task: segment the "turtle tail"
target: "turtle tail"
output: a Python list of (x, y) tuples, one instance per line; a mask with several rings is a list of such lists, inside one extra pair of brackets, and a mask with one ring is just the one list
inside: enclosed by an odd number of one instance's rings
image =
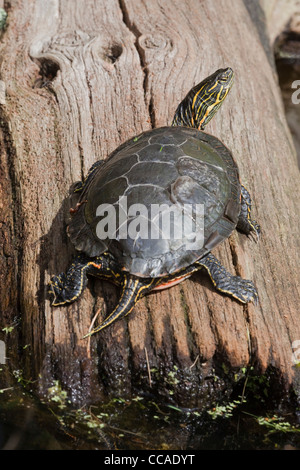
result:
[(147, 293), (152, 290), (155, 279), (143, 279), (135, 277), (130, 275), (124, 274), (121, 295), (118, 304), (111, 314), (102, 322), (96, 327), (83, 337), (86, 338), (102, 330), (116, 321), (125, 317), (131, 312), (138, 300)]

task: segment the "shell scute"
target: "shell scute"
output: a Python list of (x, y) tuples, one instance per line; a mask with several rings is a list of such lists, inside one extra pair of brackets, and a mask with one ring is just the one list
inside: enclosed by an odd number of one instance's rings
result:
[[(146, 277), (160, 277), (190, 265), (230, 235), (237, 222), (240, 209), (240, 185), (237, 167), (229, 150), (215, 137), (195, 129), (180, 127), (166, 127), (146, 132), (128, 141), (113, 152), (95, 174), (91, 183), (81, 197), (88, 202), (81, 206), (71, 221), (69, 231), (71, 239), (76, 248), (91, 256), (99, 255), (105, 247), (117, 256), (121, 266), (133, 274)], [(117, 223), (115, 239), (97, 240), (97, 224), (99, 220), (96, 215), (98, 206), (105, 203), (112, 204), (116, 209), (117, 221), (122, 220), (122, 225)], [(196, 208), (189, 220), (187, 232), (180, 232), (180, 215), (185, 204)], [(201, 233), (203, 244), (190, 245), (191, 236)], [(119, 198), (126, 196), (126, 208), (118, 206)], [(131, 213), (130, 209), (134, 204), (141, 212)], [(120, 236), (126, 228), (127, 237)], [(144, 229), (140, 234), (138, 229), (142, 224)], [(155, 208), (162, 209), (155, 213)]]

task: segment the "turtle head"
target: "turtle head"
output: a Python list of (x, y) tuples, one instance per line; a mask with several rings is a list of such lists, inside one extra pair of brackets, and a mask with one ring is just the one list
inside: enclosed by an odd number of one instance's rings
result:
[(212, 118), (222, 104), (233, 84), (234, 76), (233, 70), (230, 67), (225, 69), (220, 69), (205, 79), (200, 83), (191, 89), (190, 91), (178, 107), (175, 114), (172, 125), (175, 126), (185, 126), (192, 127), (203, 130), (207, 124)]

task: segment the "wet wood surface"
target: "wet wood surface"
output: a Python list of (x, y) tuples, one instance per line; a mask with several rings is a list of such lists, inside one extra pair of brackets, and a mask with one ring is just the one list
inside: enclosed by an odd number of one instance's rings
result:
[[(172, 1), (118, 0), (102, 1), (33, 0), (29, 2), (15, 0), (2, 5), (8, 9), (7, 26), (1, 37), (1, 81), (5, 86), (5, 95), (0, 106), (1, 139), (1, 327), (16, 322), (17, 326), (8, 341), (13, 367), (22, 368), (42, 397), (57, 379), (75, 403), (94, 402), (108, 395), (124, 396), (149, 389), (149, 372), (151, 368), (151, 387), (167, 394), (166, 376), (176, 370), (176, 401), (196, 403), (208, 394), (223, 392), (241, 370), (253, 366), (256, 374), (272, 373), (283, 393), (299, 387), (299, 373), (292, 360), (293, 342), (300, 339), (299, 304), (299, 178), (295, 152), (287, 125), (267, 31), (262, 10), (249, 11), (242, 0)], [(88, 341), (82, 339), (98, 309), (102, 318), (117, 304), (117, 287), (92, 279), (80, 300), (68, 307), (52, 308), (47, 293), (47, 284), (52, 275), (65, 271), (74, 252), (66, 235), (66, 226), (72, 202), (69, 198), (71, 185), (85, 175), (94, 161), (104, 158), (121, 143), (144, 130), (170, 124), (177, 105), (191, 87), (219, 68), (231, 66), (237, 75), (234, 86), (221, 110), (205, 130), (219, 138), (232, 150), (240, 169), (241, 179), (252, 195), (255, 217), (263, 227), (260, 243), (236, 232), (214, 252), (229, 271), (255, 281), (259, 294), (259, 304), (245, 306), (216, 292), (205, 274), (200, 273), (172, 289), (151, 294), (140, 302), (129, 316)]]

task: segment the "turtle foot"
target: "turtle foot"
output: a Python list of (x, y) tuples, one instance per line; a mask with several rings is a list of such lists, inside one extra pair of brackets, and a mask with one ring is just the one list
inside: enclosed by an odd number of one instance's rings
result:
[(259, 224), (254, 220), (253, 221), (252, 219), (251, 224), (252, 231), (248, 234), (253, 237), (257, 244), (259, 242), (261, 234), (261, 229)]
[(66, 299), (68, 298), (65, 287), (67, 279), (66, 274), (62, 273), (57, 276), (52, 277), (50, 282), (49, 285), (49, 294), (53, 297), (51, 305), (54, 306), (64, 305), (66, 303), (70, 301)]
[(258, 303), (258, 293), (252, 281), (244, 279), (237, 275), (233, 275), (226, 270), (212, 253), (209, 253), (198, 261), (197, 263), (200, 267), (204, 267), (207, 271), (213, 283), (217, 290), (236, 299), (245, 304), (251, 302)]
[[(238, 276), (233, 276), (228, 290), (227, 291), (225, 287), (225, 292), (232, 296), (244, 304), (252, 302), (256, 305), (258, 304), (258, 294), (253, 282), (252, 281), (243, 279)], [(223, 287), (222, 291), (224, 289), (224, 285)]]

